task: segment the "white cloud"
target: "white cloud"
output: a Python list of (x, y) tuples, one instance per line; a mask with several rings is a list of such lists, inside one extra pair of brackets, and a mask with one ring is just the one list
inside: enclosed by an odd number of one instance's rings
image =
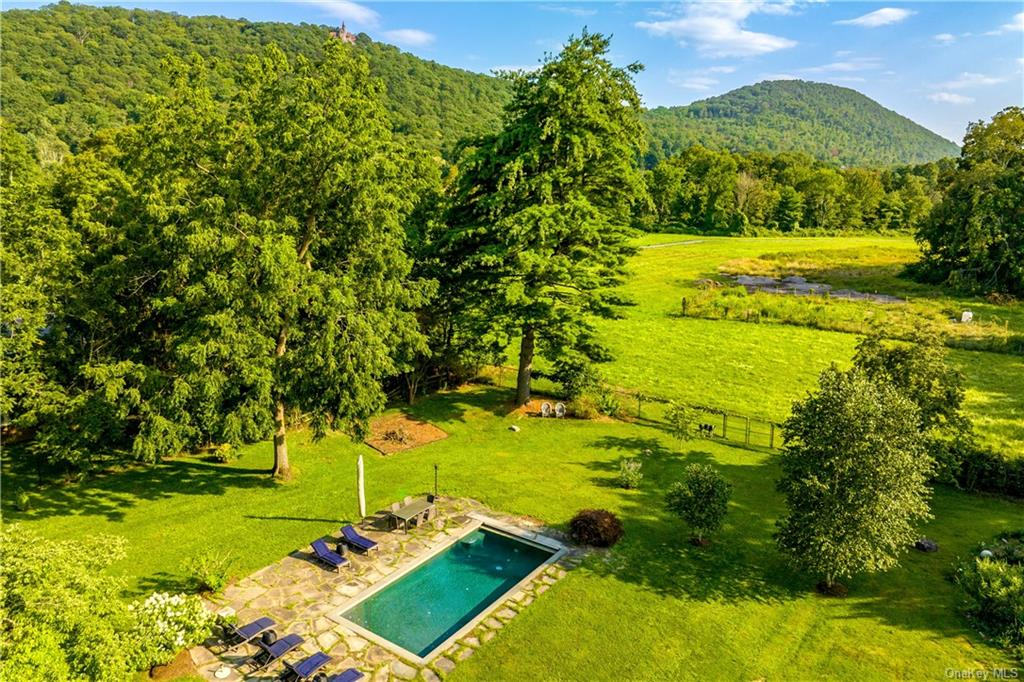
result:
[(969, 104), (975, 101), (974, 97), (965, 96), (954, 93), (944, 92), (939, 92), (928, 95), (928, 99), (934, 102), (956, 104)]
[(724, 2), (704, 4), (687, 4), (682, 6), (681, 15), (654, 22), (641, 21), (634, 23), (636, 27), (656, 37), (666, 37), (676, 39), (683, 46), (693, 43), (700, 54), (710, 57), (739, 57), (760, 55), (794, 47), (798, 42), (781, 36), (747, 30), (743, 24), (753, 14), (759, 13), (776, 14), (789, 13), (788, 4), (769, 3), (758, 0), (741, 0), (737, 2)]
[(846, 73), (877, 69), (882, 68), (882, 63), (879, 58), (871, 57), (862, 57), (849, 60), (836, 62), (813, 67), (809, 67), (801, 69), (802, 72), (809, 73), (832, 73), (839, 72)]
[(990, 76), (978, 73), (964, 72), (958, 78), (938, 84), (935, 86), (940, 89), (953, 90), (994, 85), (1007, 81), (1007, 79), (1003, 77)]
[(839, 50), (834, 53), (835, 58), (841, 58), (846, 57), (852, 54), (852, 50)]
[(384, 39), (397, 44), (418, 47), (427, 46), (433, 44), (436, 39), (436, 35), (417, 29), (396, 29), (385, 31), (381, 34)]
[(917, 13), (914, 11), (901, 8), (883, 8), (855, 18), (833, 22), (842, 25), (853, 25), (868, 28), (873, 28), (898, 23)]
[(855, 76), (832, 76), (828, 78), (833, 82), (854, 83), (861, 83), (866, 82), (866, 78)]
[(592, 16), (598, 13), (596, 9), (580, 7), (556, 5), (539, 5), (538, 8), (543, 11), (562, 13), (579, 17)]
[(762, 76), (763, 80), (771, 81), (786, 80), (801, 80), (801, 77), (793, 74), (785, 73), (774, 73), (770, 74), (766, 74)]
[(948, 33), (941, 33), (933, 36), (933, 38), (936, 42), (944, 45), (948, 45), (956, 41), (956, 37), (952, 34)]
[(687, 89), (704, 91), (709, 90), (714, 86), (719, 84), (719, 79), (713, 76), (717, 74), (729, 74), (735, 72), (736, 67), (727, 65), (720, 65), (703, 69), (684, 71), (670, 68), (667, 80), (672, 85)]
[(350, 0), (298, 0), (303, 4), (317, 6), (337, 20), (342, 21), (348, 21), (368, 26), (375, 26), (379, 23), (380, 15), (373, 10)]
[(1010, 23), (1004, 24), (1000, 27), (1000, 32), (1011, 32), (1024, 31), (1024, 11), (1015, 15), (1014, 16)]

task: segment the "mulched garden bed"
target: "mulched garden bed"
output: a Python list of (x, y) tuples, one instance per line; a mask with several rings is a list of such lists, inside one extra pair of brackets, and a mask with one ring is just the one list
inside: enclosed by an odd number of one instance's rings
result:
[(372, 421), (370, 425), (370, 436), (364, 441), (370, 446), (383, 454), (388, 455), (408, 450), (436, 441), (446, 438), (448, 434), (439, 428), (429, 423), (415, 419), (403, 414), (384, 416)]

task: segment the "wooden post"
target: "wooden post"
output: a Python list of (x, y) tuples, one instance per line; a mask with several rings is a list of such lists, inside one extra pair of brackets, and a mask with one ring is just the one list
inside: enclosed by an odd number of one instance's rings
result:
[(774, 449), (774, 435), (775, 427), (774, 423), (770, 423), (770, 441), (769, 445), (770, 449)]
[(750, 446), (750, 418), (745, 416), (745, 445)]
[(358, 496), (360, 519), (365, 518), (366, 514), (366, 508), (364, 486), (364, 466), (362, 453), (360, 454), (357, 461), (357, 474)]
[(727, 439), (727, 423), (728, 415), (723, 412), (723, 424), (722, 435), (723, 439)]

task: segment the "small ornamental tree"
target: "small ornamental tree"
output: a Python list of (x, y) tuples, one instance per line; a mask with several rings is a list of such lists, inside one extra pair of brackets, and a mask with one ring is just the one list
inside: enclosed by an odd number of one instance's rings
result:
[(719, 530), (723, 524), (732, 490), (732, 486), (712, 466), (697, 464), (689, 464), (684, 471), (683, 478), (670, 487), (666, 497), (666, 506), (669, 511), (684, 520), (691, 528), (695, 544), (707, 545), (707, 536)]
[(692, 408), (683, 404), (671, 402), (666, 412), (665, 418), (669, 431), (681, 447), (682, 442), (693, 438), (693, 425), (696, 420), (696, 411)]
[(785, 442), (781, 462), (783, 474), (778, 486), (785, 497), (788, 514), (778, 522), (777, 542), (796, 566), (822, 576), (821, 591), (839, 595), (845, 591), (835, 581), (858, 573), (884, 571), (898, 564), (898, 557), (918, 538), (917, 525), (930, 516), (928, 502), (930, 491), (926, 483), (933, 463), (923, 450), (918, 406), (888, 383), (875, 383), (856, 368), (844, 373), (833, 366), (820, 374), (818, 391), (795, 405), (784, 426)]

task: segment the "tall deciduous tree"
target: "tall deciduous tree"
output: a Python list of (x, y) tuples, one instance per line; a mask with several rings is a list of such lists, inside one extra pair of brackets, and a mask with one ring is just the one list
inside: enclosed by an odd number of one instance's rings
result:
[(77, 338), (101, 337), (103, 343), (90, 347), (87, 365), (94, 389), (131, 421), (132, 447), (140, 457), (151, 459), (203, 442), (237, 442), (274, 434), (274, 473), (288, 474), (287, 433), (290, 419), (301, 414), (320, 436), (333, 427), (361, 436), (368, 418), (384, 404), (381, 379), (400, 370), (395, 353), (422, 344), (412, 309), (422, 301), (421, 288), (409, 279), (410, 262), (404, 251), (403, 219), (412, 211), (425, 176), (392, 139), (380, 83), (370, 77), (365, 59), (339, 41), (326, 44), (323, 62), (290, 61), (273, 46), (249, 61), (237, 95), (225, 107), (215, 101), (205, 84), (206, 72), (201, 62), (176, 67), (173, 92), (137, 126), (118, 134), (111, 149), (99, 150), (80, 161), (96, 165), (103, 181), (85, 182), (83, 173), (70, 173), (63, 191), (68, 212), (83, 232), (96, 225), (98, 247), (79, 297), (86, 315), (64, 326)]
[(990, 123), (978, 122), (970, 126), (965, 137), (960, 159), (944, 198), (934, 208), (929, 219), (916, 236), (924, 246), (924, 256), (920, 269), (927, 277), (974, 289), (1024, 295), (1024, 108), (1009, 107), (993, 117)]
[(517, 403), (528, 402), (535, 353), (554, 359), (582, 356), (595, 361), (605, 355), (594, 339), (589, 316), (611, 317), (622, 300), (609, 290), (623, 279), (625, 258), (632, 252), (626, 241), (631, 210), (648, 196), (637, 163), (644, 144), (640, 99), (631, 79), (641, 66), (614, 67), (606, 57), (610, 41), (602, 35), (586, 33), (569, 41), (558, 56), (546, 60), (536, 71), (504, 74), (514, 89), (501, 132), (474, 141), (461, 157), (451, 221), (466, 257), (463, 269), (476, 292), (482, 292), (497, 327), (520, 337)]
[(899, 557), (916, 538), (917, 524), (929, 517), (927, 480), (933, 462), (922, 451), (918, 406), (889, 384), (874, 382), (856, 368), (843, 373), (834, 366), (821, 372), (818, 391), (795, 405), (785, 425), (785, 448), (781, 457), (782, 473), (778, 488), (784, 494), (788, 513), (778, 522), (777, 541), (796, 565), (823, 576), (826, 589), (834, 590), (837, 579), (859, 573), (881, 571), (896, 565)]

